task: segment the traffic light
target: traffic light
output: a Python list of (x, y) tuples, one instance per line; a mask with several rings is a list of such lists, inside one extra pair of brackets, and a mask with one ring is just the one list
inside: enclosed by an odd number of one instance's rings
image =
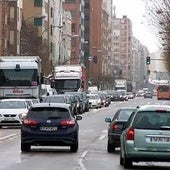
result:
[(147, 56), (146, 59), (146, 64), (149, 65), (150, 65), (150, 56)]

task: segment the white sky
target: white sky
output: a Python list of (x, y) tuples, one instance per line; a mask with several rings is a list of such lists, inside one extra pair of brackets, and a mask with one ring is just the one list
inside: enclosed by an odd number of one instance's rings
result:
[(143, 0), (113, 0), (113, 5), (116, 6), (116, 15), (118, 18), (122, 18), (122, 15), (127, 15), (127, 16), (132, 22), (132, 24), (133, 36), (139, 40), (140, 42), (148, 48), (149, 52), (155, 52), (159, 50), (157, 39), (151, 32), (151, 29), (150, 29), (146, 20), (143, 16), (144, 16), (145, 11), (144, 2), (141, 1)]

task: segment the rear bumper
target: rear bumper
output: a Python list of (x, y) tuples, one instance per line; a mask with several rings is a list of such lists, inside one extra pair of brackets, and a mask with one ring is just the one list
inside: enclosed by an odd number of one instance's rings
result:
[(47, 133), (30, 133), (21, 131), (21, 143), (27, 143), (31, 145), (35, 145), (48, 146), (69, 146), (76, 143), (78, 139), (78, 133), (77, 131), (73, 131), (69, 133), (65, 134), (63, 134), (49, 135), (47, 131)]
[(121, 134), (109, 134), (108, 137), (109, 143), (112, 143), (114, 146), (119, 147), (120, 145), (120, 138)]

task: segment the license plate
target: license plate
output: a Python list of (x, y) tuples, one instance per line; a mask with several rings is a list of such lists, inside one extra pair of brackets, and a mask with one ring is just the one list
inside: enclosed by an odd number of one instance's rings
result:
[(151, 137), (150, 140), (150, 142), (159, 143), (170, 143), (170, 137)]
[(7, 117), (9, 118), (4, 118), (5, 121), (11, 121), (15, 120), (15, 118)]
[(56, 127), (46, 127), (42, 126), (44, 127), (40, 127), (40, 130), (45, 131), (57, 131), (59, 129)]

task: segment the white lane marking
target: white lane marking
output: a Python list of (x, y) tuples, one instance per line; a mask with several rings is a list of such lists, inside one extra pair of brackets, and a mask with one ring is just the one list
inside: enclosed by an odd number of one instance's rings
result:
[(88, 151), (84, 151), (80, 158), (79, 159), (79, 164), (81, 168), (81, 170), (86, 170), (86, 168), (83, 163), (83, 159), (84, 159)]
[(107, 135), (102, 135), (97, 139), (101, 140), (105, 138), (106, 136)]
[(108, 132), (108, 130), (104, 130), (101, 132), (106, 133)]
[(0, 137), (0, 141), (5, 140), (11, 138), (12, 138), (18, 135), (19, 134), (10, 134), (12, 135), (3, 136), (5, 137)]

